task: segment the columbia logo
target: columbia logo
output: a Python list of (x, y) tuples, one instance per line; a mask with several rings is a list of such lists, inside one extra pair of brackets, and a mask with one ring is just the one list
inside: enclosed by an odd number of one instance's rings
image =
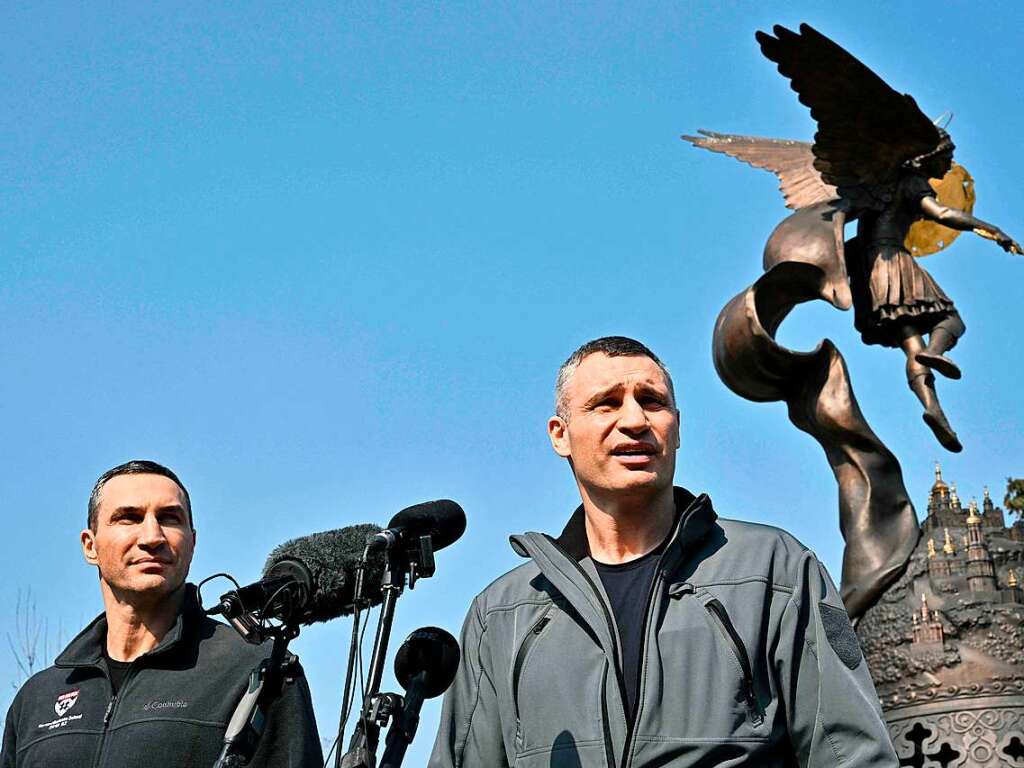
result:
[(183, 709), (188, 707), (188, 702), (180, 700), (175, 700), (173, 701), (152, 701), (147, 703), (143, 706), (143, 710), (148, 711), (170, 709)]

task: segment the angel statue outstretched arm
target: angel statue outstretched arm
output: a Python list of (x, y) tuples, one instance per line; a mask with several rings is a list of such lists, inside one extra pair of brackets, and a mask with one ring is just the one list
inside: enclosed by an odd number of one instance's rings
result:
[(927, 196), (920, 199), (920, 204), (923, 215), (927, 218), (945, 227), (962, 231), (972, 231), (980, 236), (995, 241), (1004, 251), (1020, 255), (1024, 253), (1024, 249), (1008, 235), (999, 228), (977, 218), (963, 210), (942, 204), (934, 197)]

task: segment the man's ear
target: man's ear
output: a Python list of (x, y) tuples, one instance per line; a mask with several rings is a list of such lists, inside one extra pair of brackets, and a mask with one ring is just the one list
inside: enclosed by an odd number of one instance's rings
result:
[(80, 533), (80, 539), (83, 555), (87, 563), (98, 566), (98, 557), (95, 546), (95, 532), (87, 528)]
[(677, 407), (675, 410), (676, 419), (675, 432), (675, 449), (678, 450), (681, 444), (680, 433), (680, 423), (681, 419), (679, 410)]
[(550, 418), (547, 425), (549, 438), (555, 452), (560, 456), (568, 459), (571, 455), (571, 447), (568, 433), (567, 424), (564, 419), (556, 415)]

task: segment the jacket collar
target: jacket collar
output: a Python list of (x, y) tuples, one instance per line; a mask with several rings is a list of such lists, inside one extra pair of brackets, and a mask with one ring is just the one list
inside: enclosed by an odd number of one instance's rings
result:
[[(688, 548), (707, 534), (717, 518), (709, 497), (705, 493), (697, 497), (683, 487), (674, 487), (674, 498), (676, 514), (676, 524), (672, 534), (670, 547), (678, 543), (684, 548)], [(584, 509), (581, 504), (573, 514), (555, 543), (567, 554), (579, 562), (590, 555), (586, 534)]]
[[(574, 513), (561, 537), (557, 541), (549, 535), (533, 532), (509, 537), (514, 550), (522, 556), (531, 558), (551, 585), (577, 612), (583, 621), (593, 630), (605, 652), (612, 658), (616, 652), (615, 629), (608, 620), (608, 609), (600, 590), (593, 582), (593, 576), (587, 574), (589, 558), (582, 507)], [(680, 559), (711, 531), (717, 518), (707, 494), (696, 498), (683, 488), (675, 488), (675, 500), (677, 519), (668, 547), (662, 557), (665, 569), (671, 570)]]
[[(80, 633), (73, 639), (55, 661), (55, 666), (62, 668), (97, 666), (101, 664), (107, 633), (107, 621), (105, 613), (98, 616)], [(147, 652), (144, 656), (152, 656), (166, 652), (177, 644), (188, 630), (195, 625), (203, 614), (197, 595), (196, 586), (186, 583), (184, 599), (175, 622), (156, 647)]]

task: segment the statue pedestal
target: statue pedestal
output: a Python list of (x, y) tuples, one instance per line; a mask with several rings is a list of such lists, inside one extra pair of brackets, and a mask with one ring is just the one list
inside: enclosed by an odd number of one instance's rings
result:
[(1024, 560), (1024, 530), (1019, 524), (1006, 528), (977, 514), (975, 508), (964, 514), (958, 507), (931, 514), (922, 527), (922, 538), (911, 557), (907, 571), (858, 622), (857, 631), (902, 765), (922, 768), (964, 766), (1024, 766), (1024, 594), (1016, 583)]

